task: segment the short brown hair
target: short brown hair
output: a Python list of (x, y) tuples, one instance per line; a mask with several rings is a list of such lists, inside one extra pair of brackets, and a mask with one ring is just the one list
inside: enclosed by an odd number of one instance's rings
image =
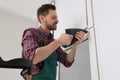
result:
[(37, 17), (40, 23), (39, 16), (41, 15), (46, 16), (49, 12), (49, 10), (56, 10), (56, 7), (54, 5), (50, 4), (43, 4), (39, 9), (38, 7), (37, 13)]

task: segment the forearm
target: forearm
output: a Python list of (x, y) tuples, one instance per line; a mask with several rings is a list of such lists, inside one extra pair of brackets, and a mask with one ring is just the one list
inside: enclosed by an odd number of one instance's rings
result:
[(37, 64), (39, 62), (43, 61), (45, 59), (51, 54), (61, 45), (59, 41), (60, 40), (56, 40), (47, 45), (42, 47), (37, 48), (35, 52), (35, 55), (33, 60), (33, 64)]
[(73, 46), (70, 52), (67, 56), (68, 61), (71, 62), (73, 61), (75, 56), (76, 52), (77, 45), (73, 45)]
[(75, 56), (76, 50), (76, 49), (79, 43), (80, 44), (84, 39), (84, 37), (85, 33), (83, 32), (77, 32), (75, 36), (77, 40), (78, 41), (74, 42), (73, 46), (70, 52), (67, 57), (67, 58), (71, 63), (73, 61)]

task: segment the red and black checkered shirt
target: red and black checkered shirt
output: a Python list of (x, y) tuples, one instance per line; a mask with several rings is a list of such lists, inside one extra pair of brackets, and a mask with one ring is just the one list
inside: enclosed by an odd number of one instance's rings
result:
[[(32, 31), (28, 29), (27, 28), (24, 32), (24, 36), (22, 38), (22, 44), (21, 42), (22, 46), (22, 57), (24, 58), (32, 61), (33, 58), (35, 54), (35, 50), (39, 47), (43, 46), (42, 41), (40, 39), (36, 38), (36, 37)], [(64, 66), (69, 67), (71, 66), (73, 62), (69, 62), (67, 59), (67, 53), (64, 52), (60, 46), (57, 50), (56, 48), (56, 51), (58, 55), (58, 61), (64, 65)], [(44, 40), (46, 44), (47, 45), (56, 39), (53, 38), (53, 35), (50, 33), (48, 33), (41, 27), (38, 28), (35, 28), (37, 31), (35, 33), (39, 33), (37, 32), (38, 31), (42, 34), (40, 35), (42, 38), (42, 40)], [(32, 69), (32, 75), (36, 74), (41, 71), (44, 63), (43, 64), (44, 61), (40, 62), (38, 64), (34, 65), (31, 66), (33, 66)], [(27, 70), (24, 70), (22, 74), (25, 75), (23, 74), (27, 74)]]

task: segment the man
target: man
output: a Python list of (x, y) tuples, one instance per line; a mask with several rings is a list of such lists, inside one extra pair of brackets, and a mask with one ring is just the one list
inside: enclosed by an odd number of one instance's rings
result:
[[(48, 4), (44, 4), (38, 9), (37, 14), (38, 19), (41, 24), (39, 28), (34, 28), (26, 29), (24, 32), (22, 39), (22, 49), (23, 47), (22, 53), (22, 57), (26, 59), (31, 60), (33, 64), (32, 71), (32, 80), (56, 80), (56, 74), (57, 68), (56, 70), (57, 65), (57, 61), (58, 61), (64, 65), (64, 66), (69, 67), (71, 66), (74, 61), (74, 58), (77, 46), (78, 46), (78, 44), (82, 42), (85, 34), (84, 32), (77, 32), (75, 37), (78, 39), (73, 45), (73, 46), (69, 54), (65, 53), (61, 48), (60, 46), (64, 45), (68, 45), (71, 41), (73, 37), (72, 35), (66, 34), (62, 34), (57, 40), (53, 39), (53, 35), (49, 32), (52, 30), (56, 30), (57, 28), (58, 19), (57, 18), (56, 9), (54, 5)], [(24, 76), (25, 77), (27, 73), (27, 70), (24, 70), (22, 73)]]

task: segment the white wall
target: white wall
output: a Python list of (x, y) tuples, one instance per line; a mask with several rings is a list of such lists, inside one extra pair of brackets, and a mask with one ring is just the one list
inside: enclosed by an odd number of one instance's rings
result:
[(72, 28), (70, 27), (74, 28), (72, 27), (76, 28), (78, 27), (81, 28), (85, 28), (86, 26), (86, 11), (85, 7), (86, 9), (85, 4), (85, 0), (73, 0), (75, 1), (71, 0), (67, 1), (68, 0), (59, 0), (61, 1), (57, 0), (56, 0), (56, 4), (55, 4), (57, 8), (58, 20), (59, 18), (58, 29), (57, 27), (58, 31), (57, 29), (56, 34), (55, 36), (59, 36), (60, 34), (58, 33), (63, 33), (66, 28)]
[(119, 63), (120, 59), (120, 35), (119, 37), (120, 31), (120, 1), (118, 0), (93, 0), (94, 11), (95, 23), (96, 36), (97, 40), (98, 53), (99, 57), (98, 56), (99, 60), (100, 73), (100, 77), (101, 79), (99, 80), (120, 80), (120, 61)]
[(40, 6), (45, 3), (50, 3), (54, 0), (0, 0), (0, 10), (4, 10), (3, 11), (11, 13), (17, 15), (27, 18), (34, 20), (37, 20), (36, 12), (39, 6)]
[[(85, 0), (73, 0), (75, 1), (71, 0), (67, 1), (68, 0), (56, 0), (56, 4), (58, 16), (59, 21), (57, 31), (55, 31), (55, 36), (56, 38), (60, 36), (64, 32), (66, 28), (85, 28), (87, 26), (86, 21), (86, 11)], [(60, 65), (60, 80), (91, 80), (90, 63), (89, 52), (89, 48), (88, 41), (86, 41), (86, 42), (79, 45), (77, 49), (77, 52), (75, 57), (75, 61), (73, 65), (69, 68), (67, 68), (62, 65)]]
[[(31, 27), (35, 27), (39, 24), (37, 22), (29, 19), (24, 18), (14, 15), (0, 11), (0, 55), (3, 59), (4, 60), (6, 61), (9, 60), (16, 58), (20, 58), (21, 56), (21, 41), (23, 32), (26, 28)], [(5, 69), (0, 68), (0, 80), (22, 80), (22, 76), (21, 78), (20, 73), (21, 70), (15, 69), (16, 70), (12, 69)]]

